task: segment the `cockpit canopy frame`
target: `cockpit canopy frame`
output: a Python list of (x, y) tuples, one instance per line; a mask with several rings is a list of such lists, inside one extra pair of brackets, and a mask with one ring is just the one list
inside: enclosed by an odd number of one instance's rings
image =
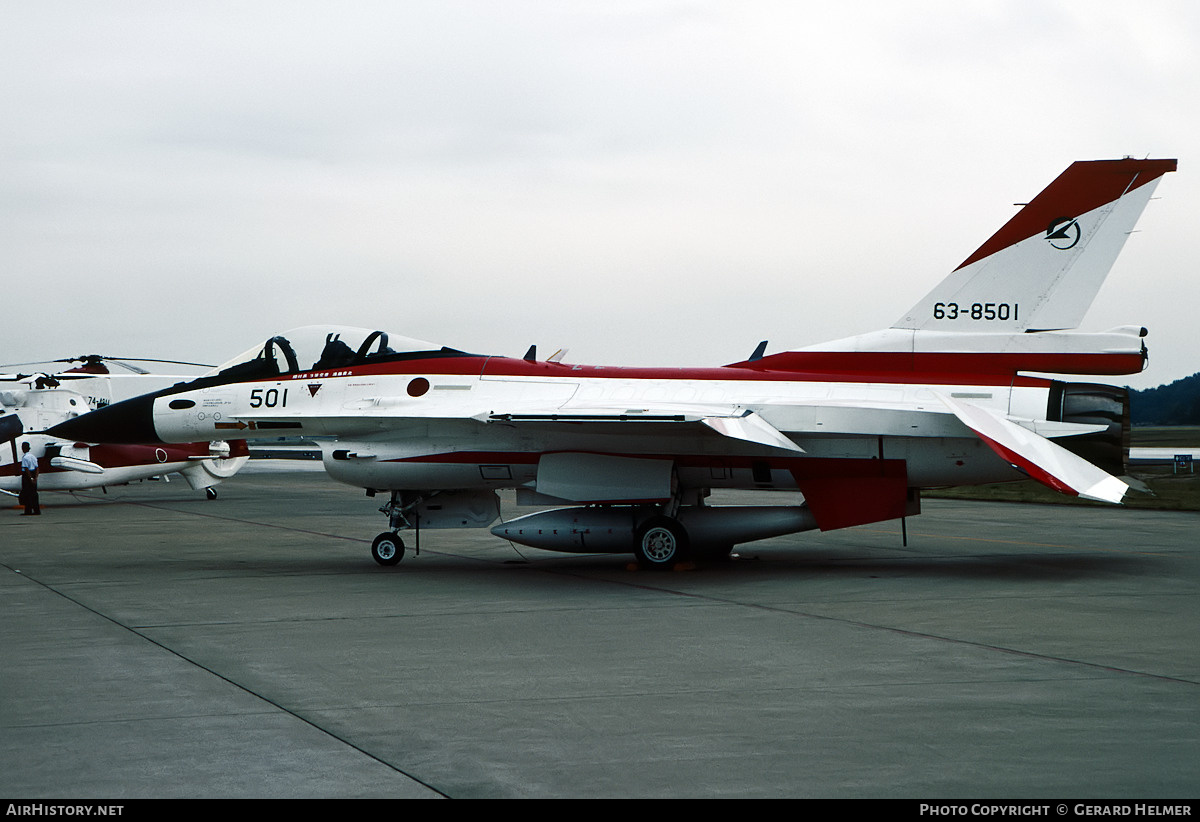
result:
[(322, 326), (298, 328), (269, 338), (261, 345), (242, 353), (208, 373), (206, 377), (219, 377), (222, 382), (266, 379), (316, 371), (328, 371), (371, 363), (419, 357), (474, 356), (461, 351), (412, 338), (389, 334), (384, 331), (342, 326)]

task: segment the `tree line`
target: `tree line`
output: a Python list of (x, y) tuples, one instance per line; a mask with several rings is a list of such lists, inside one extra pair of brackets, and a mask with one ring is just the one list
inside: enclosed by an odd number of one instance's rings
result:
[(1130, 389), (1130, 410), (1132, 425), (1200, 425), (1200, 372), (1191, 376), (1154, 388), (1139, 390)]

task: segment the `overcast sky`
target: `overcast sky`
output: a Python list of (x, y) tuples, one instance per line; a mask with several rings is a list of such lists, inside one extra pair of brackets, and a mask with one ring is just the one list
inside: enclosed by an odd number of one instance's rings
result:
[(622, 365), (710, 365), (744, 359), (763, 338), (772, 353), (889, 326), (1074, 159), (1179, 157), (1180, 170), (1164, 179), (1083, 326), (1087, 331), (1134, 323), (1149, 327), (1150, 369), (1128, 383), (1145, 388), (1199, 372), (1200, 262), (1196, 216), (1200, 209), (1200, 5), (1193, 2), (767, 2), (506, 0), (502, 2), (8, 2), (0, 4), (0, 299), (0, 363), (100, 353), (218, 362), (290, 327), (329, 322), (383, 329), (472, 351), (520, 356), (534, 342), (543, 356), (567, 346), (569, 362)]

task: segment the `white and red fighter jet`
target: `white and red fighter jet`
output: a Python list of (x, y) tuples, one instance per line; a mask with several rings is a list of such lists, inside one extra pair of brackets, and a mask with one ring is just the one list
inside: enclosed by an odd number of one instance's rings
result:
[[(1096, 334), (1075, 331), (1163, 174), (1176, 169), (1175, 159), (1076, 162), (889, 329), (766, 357), (761, 344), (749, 360), (711, 368), (598, 367), (537, 359), (533, 347), (524, 358), (476, 355), (378, 331), (310, 326), (276, 336), (193, 382), (107, 407), (52, 428), (50, 433), (90, 442), (187, 442), (221, 438), (301, 436), (321, 442), (326, 471), (337, 480), (391, 496), (384, 508), (391, 528), (374, 539), (373, 556), (384, 566), (398, 562), (405, 548), (397, 531), (491, 525), (498, 517), (497, 489), (516, 489), (518, 503), (563, 506), (496, 525), (493, 534), (526, 545), (563, 552), (632, 552), (645, 567), (670, 568), (687, 556), (722, 555), (738, 543), (816, 528), (828, 530), (919, 514), (920, 489), (1033, 478), (1064, 493), (1112, 502), (1123, 499), (1129, 423), (1125, 389), (1031, 375), (1125, 375), (1144, 368), (1144, 329), (1132, 325)], [(710, 506), (703, 502), (713, 488), (801, 492), (802, 505)]]

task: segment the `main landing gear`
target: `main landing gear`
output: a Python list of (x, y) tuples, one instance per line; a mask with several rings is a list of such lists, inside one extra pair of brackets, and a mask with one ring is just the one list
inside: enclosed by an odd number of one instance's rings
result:
[(638, 528), (635, 534), (633, 547), (639, 566), (646, 569), (659, 570), (670, 570), (689, 557), (689, 542), (687, 532), (677, 519), (662, 515), (657, 515), (649, 519)]

